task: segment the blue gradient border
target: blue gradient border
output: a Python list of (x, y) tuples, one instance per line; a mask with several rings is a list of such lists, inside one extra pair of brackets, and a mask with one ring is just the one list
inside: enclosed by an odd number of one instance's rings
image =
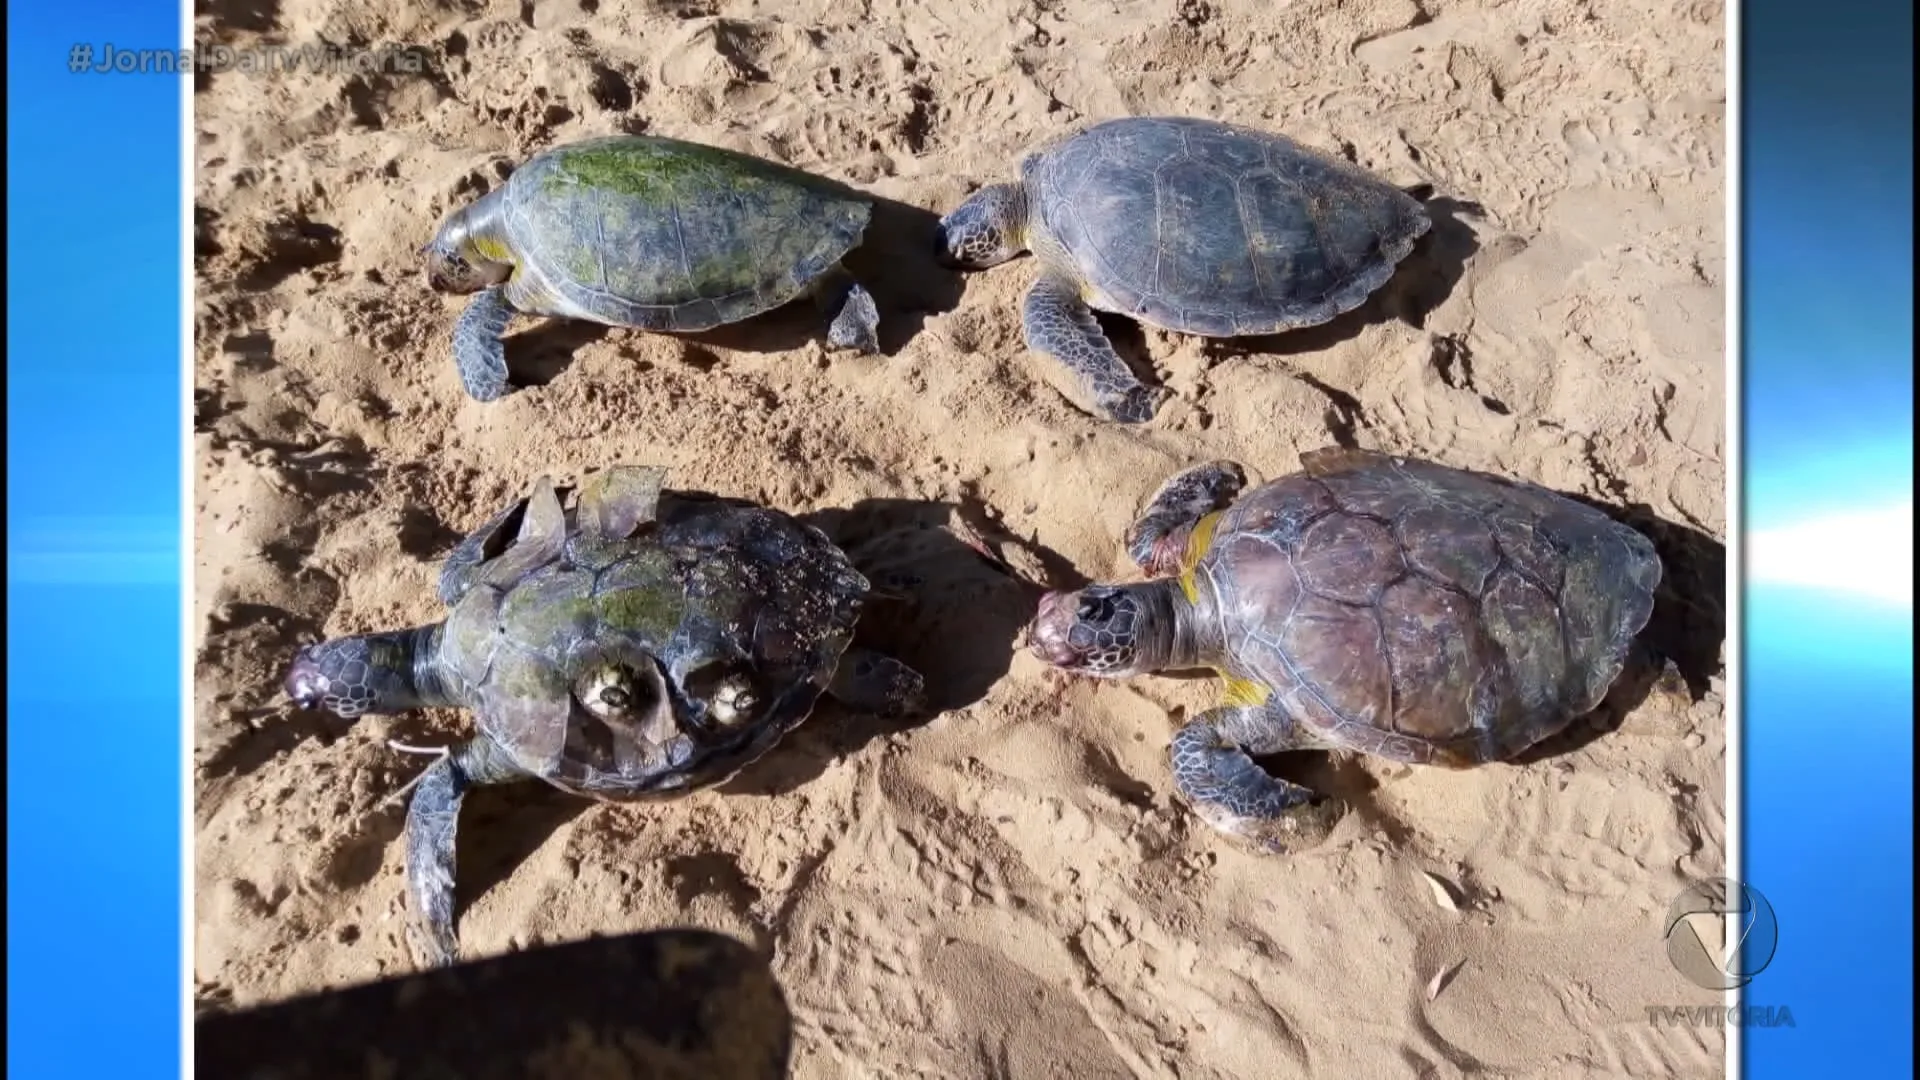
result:
[[(1888, 0), (1762, 1), (1743, 6), (1744, 158), (1744, 533), (1753, 552), (1756, 535), (1781, 526), (1912, 499), (1913, 18), (1911, 5)], [(1745, 990), (1745, 1003), (1791, 1009), (1795, 1026), (1744, 1028), (1744, 1074), (1759, 1080), (1913, 1077), (1913, 603), (1885, 604), (1750, 579), (1744, 593), (1744, 879), (1769, 897), (1779, 924), (1775, 959)], [(1879, 574), (1912, 557), (1910, 531), (1906, 550), (1889, 552)], [(1833, 560), (1860, 557), (1836, 548)]]
[(181, 591), (182, 305), (181, 76), (70, 74), (70, 50), (80, 42), (138, 48), (179, 46), (183, 17), (174, 3), (67, 1), (7, 4), (7, 593), (7, 1072), (10, 1077), (179, 1077), (182, 1024), (182, 726)]
[[(127, 1078), (179, 1076), (181, 1021), (181, 243), (181, 83), (168, 76), (69, 74), (71, 46), (168, 47), (178, 41), (182, 16), (168, 4), (70, 2), (8, 5), (8, 731), (8, 1075), (27, 1078), (89, 1072)], [(1848, 0), (1811, 5), (1766, 0), (1743, 8), (1745, 527), (1756, 530), (1912, 493), (1912, 8), (1898, 3)], [(1782, 934), (1774, 961), (1747, 990), (1747, 1002), (1790, 1007), (1796, 1026), (1742, 1031), (1746, 1075), (1759, 1078), (1912, 1076), (1912, 607), (1874, 607), (1833, 594), (1761, 583), (1745, 591), (1744, 878), (1770, 897)]]

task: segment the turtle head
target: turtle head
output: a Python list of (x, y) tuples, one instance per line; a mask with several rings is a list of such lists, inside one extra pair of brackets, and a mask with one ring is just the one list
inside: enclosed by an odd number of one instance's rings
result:
[(1049, 592), (1041, 598), (1037, 614), (1028, 632), (1028, 648), (1041, 660), (1071, 673), (1101, 678), (1122, 678), (1166, 667), (1171, 620), (1154, 582), (1130, 585), (1091, 585), (1074, 592)]
[(939, 222), (938, 256), (948, 265), (963, 269), (982, 269), (1008, 261), (1027, 249), (1025, 241), (1027, 206), (1024, 186), (1016, 184), (993, 184), (980, 189)]
[(494, 236), (490, 224), (494, 217), (493, 200), (498, 197), (495, 193), (472, 205), (456, 210), (444, 220), (433, 239), (420, 251), (426, 262), (426, 277), (431, 288), (442, 293), (471, 294), (504, 282), (515, 269), (505, 245)]
[(323, 709), (343, 718), (354, 719), (369, 713), (386, 714), (450, 703), (438, 691), (434, 680), (424, 674), (428, 666), (420, 662), (431, 653), (438, 626), (410, 630), (343, 637), (304, 647), (295, 655), (283, 685), (293, 704), (302, 709)]

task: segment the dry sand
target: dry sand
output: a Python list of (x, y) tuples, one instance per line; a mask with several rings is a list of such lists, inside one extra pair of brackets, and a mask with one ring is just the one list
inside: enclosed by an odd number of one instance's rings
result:
[[(465, 718), (438, 713), (333, 724), (289, 710), (278, 680), (297, 641), (438, 618), (431, 578), (449, 542), (547, 472), (564, 481), (616, 460), (670, 464), (676, 484), (822, 511), (873, 557), (927, 578), (917, 610), (882, 627), (897, 650), (932, 676), (944, 714), (899, 731), (829, 707), (730, 788), (654, 806), (593, 806), (527, 785), (470, 799), (461, 834), (462, 940), (470, 953), (685, 922), (735, 934), (767, 951), (797, 1013), (797, 1077), (1706, 1077), (1722, 1072), (1721, 1031), (1648, 1027), (1645, 1006), (1711, 1002), (1665, 962), (1660, 917), (1686, 876), (1717, 873), (1726, 852), (1720, 540), (1725, 535), (1723, 6), (1545, 0), (1089, 0), (831, 3), (826, 0), (201, 0), (198, 34), (226, 42), (410, 43), (426, 49), (434, 77), (219, 74), (196, 88), (196, 981), (204, 1002), (246, 1004), (403, 970), (400, 811), (380, 802), (421, 767), (383, 741), (449, 739)], [(1012, 646), (1033, 594), (947, 543), (936, 524), (973, 520), (1013, 566), (1057, 578), (1125, 576), (1120, 532), (1163, 475), (1200, 458), (1233, 457), (1264, 478), (1294, 469), (1299, 451), (1344, 441), (1510, 474), (1634, 511), (1661, 540), (1670, 586), (1653, 631), (1679, 670), (1563, 739), (1557, 755), (1459, 773), (1305, 757), (1278, 765), (1361, 803), (1322, 851), (1282, 860), (1238, 850), (1175, 802), (1163, 752), (1176, 717), (1209, 704), (1207, 682), (1154, 677), (1106, 687), (1056, 681)], [(1332, 325), (1230, 350), (1155, 331), (1120, 333), (1178, 395), (1144, 430), (1096, 422), (1067, 405), (1020, 343), (1017, 311), (1031, 259), (959, 279), (928, 268), (915, 231), (1068, 123), (1142, 112), (1195, 114), (1282, 131), (1441, 196), (1437, 229), (1375, 303)], [(806, 312), (697, 340), (522, 321), (512, 354), (541, 383), (489, 406), (461, 394), (447, 348), (457, 302), (428, 293), (416, 253), (442, 215), (551, 143), (626, 129), (751, 149), (897, 200), (857, 260), (884, 307), (886, 357), (828, 356)]]

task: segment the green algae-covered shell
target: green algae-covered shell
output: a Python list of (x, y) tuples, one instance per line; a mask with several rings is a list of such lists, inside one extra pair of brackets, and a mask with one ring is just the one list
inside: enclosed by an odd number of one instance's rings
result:
[[(851, 639), (869, 584), (822, 532), (778, 511), (694, 493), (662, 492), (654, 517), (625, 540), (591, 536), (581, 527), (578, 507), (566, 511), (564, 537), (522, 538), (488, 563), (457, 600), (441, 634), (440, 668), (473, 706), (480, 731), (509, 752), (522, 767), (564, 789), (591, 796), (628, 798), (673, 793), (720, 782), (768, 749), (811, 712)], [(608, 669), (625, 672), (633, 708), (611, 719), (582, 705), (582, 687)], [(545, 541), (544, 557), (521, 561), (509, 577), (486, 573)], [(716, 693), (749, 691), (750, 707), (717, 709)]]
[(652, 330), (698, 331), (748, 318), (794, 299), (859, 243), (873, 211), (870, 203), (851, 190), (820, 177), (750, 155), (696, 143), (645, 135), (596, 138), (555, 148), (530, 159), (508, 178), (504, 202), (509, 242), (559, 295), (608, 321)]

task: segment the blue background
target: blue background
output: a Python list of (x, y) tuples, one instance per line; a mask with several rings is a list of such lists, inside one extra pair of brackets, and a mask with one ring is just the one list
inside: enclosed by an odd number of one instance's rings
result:
[(79, 41), (153, 47), (180, 42), (181, 9), (170, 2), (8, 3), (7, 140), (7, 924), (8, 1076), (178, 1077), (182, 1011), (181, 427), (181, 79), (167, 76), (69, 74), (69, 49)]
[[(1745, 528), (1749, 533), (1839, 510), (1883, 506), (1912, 496), (1913, 131), (1912, 8), (1882, 0), (1763, 1), (1744, 7)], [(1774, 960), (1746, 989), (1747, 1003), (1792, 1008), (1796, 1026), (1745, 1031), (1745, 1074), (1764, 1080), (1913, 1076), (1913, 636), (1911, 596), (1895, 608), (1812, 590), (1754, 582), (1745, 593), (1745, 877), (1774, 907), (1781, 939)]]
[[(166, 76), (69, 74), (66, 61), (74, 43), (156, 46), (178, 41), (179, 12), (168, 5), (68, 2), (8, 5), (8, 107), (8, 1073), (13, 1076), (177, 1077), (181, 1005), (181, 361), (180, 81)], [(1838, 509), (1881, 504), (1912, 492), (1912, 90), (1910, 6), (1852, 0), (1806, 5), (1770, 0), (1744, 8), (1747, 527), (1761, 529)], [(1763, 1078), (1912, 1076), (1912, 600), (1889, 609), (1818, 591), (1760, 584), (1746, 597), (1746, 879), (1771, 898), (1782, 934), (1774, 962), (1748, 989), (1750, 1003), (1790, 1006), (1798, 1026), (1745, 1033), (1747, 1074)]]

